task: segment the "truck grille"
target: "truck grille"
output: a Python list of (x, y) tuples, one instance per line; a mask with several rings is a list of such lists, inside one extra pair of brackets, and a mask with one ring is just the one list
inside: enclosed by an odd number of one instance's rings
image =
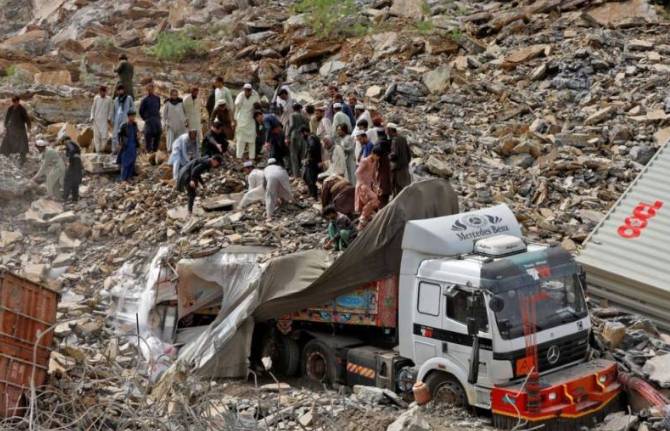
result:
[[(571, 362), (577, 361), (585, 358), (588, 348), (588, 336), (583, 336), (579, 338), (560, 339), (553, 342), (543, 343), (538, 346), (538, 355), (539, 365), (538, 363), (539, 372), (544, 372)], [(558, 358), (555, 357), (558, 351)]]

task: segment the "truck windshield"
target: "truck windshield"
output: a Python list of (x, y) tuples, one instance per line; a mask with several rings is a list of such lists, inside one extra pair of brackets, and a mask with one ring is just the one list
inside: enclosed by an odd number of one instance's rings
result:
[(535, 304), (536, 312), (536, 330), (540, 331), (581, 319), (587, 316), (587, 311), (579, 279), (575, 274), (536, 280), (532, 286), (522, 286), (516, 289), (512, 289), (497, 294), (504, 302), (502, 309), (495, 313), (496, 320), (501, 336), (505, 339), (517, 338), (524, 335), (523, 330), (522, 303), (525, 299), (530, 299)]

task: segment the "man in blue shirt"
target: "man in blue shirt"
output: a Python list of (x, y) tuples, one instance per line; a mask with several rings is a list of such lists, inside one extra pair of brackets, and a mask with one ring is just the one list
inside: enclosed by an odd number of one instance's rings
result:
[(127, 123), (123, 124), (120, 129), (118, 137), (120, 148), (117, 158), (117, 162), (120, 166), (121, 171), (120, 178), (121, 181), (129, 181), (131, 177), (135, 176), (135, 164), (139, 145), (138, 132), (138, 126), (135, 120), (136, 118), (136, 114), (134, 110), (130, 110), (127, 115), (128, 119)]
[(162, 132), (160, 108), (160, 97), (154, 94), (154, 83), (151, 82), (146, 85), (147, 96), (142, 99), (139, 110), (140, 117), (142, 118), (145, 123), (144, 131), (145, 145), (148, 152), (154, 152), (158, 150)]

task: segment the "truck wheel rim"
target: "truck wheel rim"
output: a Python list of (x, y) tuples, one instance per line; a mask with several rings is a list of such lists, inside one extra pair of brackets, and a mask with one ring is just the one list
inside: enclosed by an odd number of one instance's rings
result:
[(306, 363), (306, 373), (311, 379), (319, 381), (323, 381), (326, 377), (326, 373), (327, 365), (325, 357), (319, 352), (313, 352), (308, 355)]
[(453, 384), (449, 382), (446, 382), (439, 386), (435, 391), (433, 398), (435, 404), (455, 406), (456, 407), (462, 407), (464, 404), (464, 396), (461, 390)]

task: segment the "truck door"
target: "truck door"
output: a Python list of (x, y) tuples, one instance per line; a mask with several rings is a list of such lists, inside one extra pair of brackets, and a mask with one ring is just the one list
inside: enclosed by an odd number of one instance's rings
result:
[(443, 316), (442, 313), (444, 300), (442, 293), (442, 287), (439, 283), (423, 280), (418, 280), (418, 284), (416, 291), (413, 327), (413, 339), (414, 359), (416, 364), (419, 365), (431, 358), (441, 355), (441, 342), (435, 337), (442, 325)]
[(469, 364), (472, 357), (472, 349), (473, 339), (468, 335), (467, 326), (467, 317), (474, 317), (478, 322), (480, 329), (479, 336), (480, 342), (479, 363), (480, 361), (478, 384), (485, 384), (489, 382), (488, 373), (488, 367), (492, 360), (492, 346), (486, 310), (481, 293), (459, 288), (455, 285), (446, 285), (444, 291), (445, 305), (443, 309), (443, 325), (444, 335), (447, 340), (442, 350), (444, 356), (455, 362), (465, 370), (469, 370)]

